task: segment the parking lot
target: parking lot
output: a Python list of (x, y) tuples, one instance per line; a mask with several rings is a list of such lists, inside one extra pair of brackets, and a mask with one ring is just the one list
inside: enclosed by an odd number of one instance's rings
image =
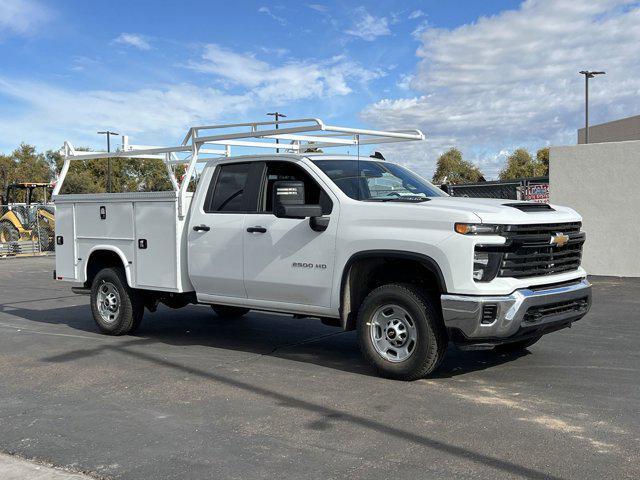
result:
[(160, 309), (156, 314), (148, 314), (136, 336), (110, 337), (99, 334), (90, 315), (88, 297), (72, 295), (68, 284), (52, 281), (53, 257), (0, 260), (0, 450), (109, 478), (143, 479), (226, 478), (330, 479), (341, 478), (640, 478), (640, 281), (596, 277), (593, 312), (569, 329), (547, 336), (523, 355), (509, 356), (480, 351), (463, 353), (452, 347), (436, 377), (409, 383), (380, 379), (360, 358), (354, 332), (345, 333), (314, 320), (297, 320), (287, 316), (253, 312), (241, 320), (218, 318), (208, 307), (194, 306), (179, 310)]

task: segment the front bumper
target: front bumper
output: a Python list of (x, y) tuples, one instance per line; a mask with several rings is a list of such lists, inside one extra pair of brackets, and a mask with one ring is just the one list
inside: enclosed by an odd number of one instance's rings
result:
[(578, 282), (566, 285), (545, 287), (535, 287), (516, 290), (511, 295), (500, 296), (441, 295), (441, 301), (444, 323), (447, 328), (455, 331), (462, 341), (471, 343), (494, 342), (499, 343), (512, 338), (517, 339), (527, 335), (541, 334), (580, 319), (589, 311), (592, 298), (591, 285), (585, 278)]

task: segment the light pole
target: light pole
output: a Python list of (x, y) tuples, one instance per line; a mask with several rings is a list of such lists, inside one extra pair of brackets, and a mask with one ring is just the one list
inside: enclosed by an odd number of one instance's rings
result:
[[(107, 158), (107, 193), (111, 193), (111, 158)], [(106, 135), (107, 141), (107, 151), (110, 152), (110, 135), (119, 135), (118, 133), (107, 130), (108, 131), (100, 131), (96, 133)]]
[[(267, 113), (268, 116), (274, 116), (276, 121), (275, 128), (277, 131), (279, 128), (278, 121), (280, 117), (285, 118), (288, 116), (284, 114), (276, 111), (277, 112)], [(279, 139), (276, 138), (276, 143), (279, 144)], [(275, 153), (279, 153), (279, 148), (277, 148)]]
[(593, 78), (597, 75), (603, 75), (607, 72), (601, 71), (595, 71), (583, 70), (578, 73), (585, 76), (585, 144), (589, 144), (589, 128), (588, 105), (588, 94), (589, 78)]

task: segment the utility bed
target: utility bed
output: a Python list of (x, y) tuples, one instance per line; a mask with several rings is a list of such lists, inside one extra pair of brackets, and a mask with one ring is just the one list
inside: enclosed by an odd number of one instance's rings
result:
[[(178, 215), (178, 192), (174, 191), (150, 192), (55, 195), (57, 223), (56, 228), (56, 279), (80, 282), (85, 282), (87, 261), (94, 250), (111, 250), (122, 258), (131, 287), (171, 292), (187, 292), (193, 290), (188, 274), (187, 261), (187, 241), (185, 227), (188, 217)], [(192, 196), (189, 192), (186, 197), (187, 209)]]

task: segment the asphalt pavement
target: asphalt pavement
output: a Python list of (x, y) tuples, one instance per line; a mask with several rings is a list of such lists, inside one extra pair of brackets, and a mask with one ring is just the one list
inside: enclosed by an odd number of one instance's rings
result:
[(549, 335), (521, 355), (499, 355), (488, 351), (462, 352), (451, 346), (442, 367), (432, 378), (409, 383), (378, 378), (360, 357), (355, 334), (322, 325), (319, 321), (253, 312), (238, 320), (219, 318), (205, 305), (148, 313), (135, 336), (111, 337), (99, 334), (91, 317), (87, 297), (72, 294), (67, 283), (52, 281), (53, 257), (0, 260), (0, 451), (111, 479), (263, 479), (546, 478), (640, 478), (640, 279), (594, 278), (594, 303), (591, 313), (572, 327)]

